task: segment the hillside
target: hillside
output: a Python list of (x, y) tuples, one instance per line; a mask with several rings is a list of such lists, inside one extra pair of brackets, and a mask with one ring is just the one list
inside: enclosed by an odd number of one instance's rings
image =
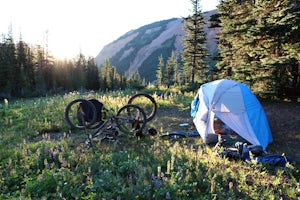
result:
[[(128, 75), (130, 66), (133, 73), (134, 73), (138, 70), (142, 78), (145, 78), (146, 81), (152, 81), (156, 79), (156, 71), (158, 64), (158, 57), (162, 55), (165, 62), (174, 50), (176, 57), (180, 59), (179, 53), (182, 51), (183, 47), (182, 42), (182, 38), (185, 34), (183, 27), (182, 18), (174, 18), (156, 22), (141, 27), (135, 30), (131, 30), (111, 43), (105, 46), (95, 58), (97, 64), (100, 68), (107, 57), (110, 59), (111, 65), (117, 68), (118, 73)], [(205, 27), (205, 30), (207, 34), (207, 43), (206, 45), (209, 52), (213, 54), (216, 51), (217, 47), (215, 39), (217, 29), (209, 29), (209, 19), (212, 14), (215, 14), (216, 10), (215, 10), (204, 13), (207, 23)]]

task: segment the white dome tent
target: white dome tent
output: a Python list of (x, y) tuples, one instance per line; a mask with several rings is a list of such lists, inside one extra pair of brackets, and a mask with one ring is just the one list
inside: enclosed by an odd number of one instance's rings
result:
[(210, 135), (212, 134), (216, 135), (214, 128), (214, 118), (217, 117), (230, 128), (250, 143), (254, 145), (261, 145), (265, 151), (268, 145), (273, 141), (272, 136), (266, 115), (260, 103), (256, 97), (251, 91), (247, 85), (232, 80), (222, 79), (203, 84), (200, 88), (191, 105), (191, 116), (198, 132), (206, 144)]

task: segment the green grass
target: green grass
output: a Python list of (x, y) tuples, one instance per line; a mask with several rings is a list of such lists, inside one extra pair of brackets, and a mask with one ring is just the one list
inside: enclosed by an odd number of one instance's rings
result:
[[(231, 161), (221, 158), (209, 147), (200, 148), (201, 138), (188, 138), (176, 141), (163, 140), (158, 136), (146, 136), (141, 138), (120, 134), (117, 142), (96, 144), (94, 148), (88, 150), (84, 144), (85, 136), (84, 131), (71, 132), (63, 118), (65, 106), (72, 100), (76, 98), (96, 98), (103, 102), (105, 106), (116, 110), (126, 103), (133, 92), (122, 93), (120, 92), (101, 94), (92, 93), (82, 94), (75, 92), (60, 96), (17, 100), (0, 103), (0, 199), (296, 199), (300, 197), (299, 170), (291, 164), (284, 168), (270, 166), (263, 164), (250, 164), (240, 161)], [(154, 94), (160, 109), (166, 110), (176, 108), (181, 112), (189, 112), (189, 105), (194, 96), (193, 93), (181, 93), (173, 91), (167, 101), (163, 101)], [(160, 131), (163, 127), (162, 123), (150, 124)], [(169, 117), (164, 115), (163, 119), (167, 121)], [(172, 119), (177, 116), (168, 116)]]

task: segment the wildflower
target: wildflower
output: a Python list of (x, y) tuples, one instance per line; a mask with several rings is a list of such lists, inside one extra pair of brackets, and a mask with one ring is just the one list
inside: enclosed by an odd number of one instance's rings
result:
[(4, 105), (7, 106), (8, 106), (8, 100), (6, 99), (4, 99)]
[(161, 184), (161, 183), (154, 174), (151, 175), (152, 181), (153, 181), (156, 188), (160, 188)]

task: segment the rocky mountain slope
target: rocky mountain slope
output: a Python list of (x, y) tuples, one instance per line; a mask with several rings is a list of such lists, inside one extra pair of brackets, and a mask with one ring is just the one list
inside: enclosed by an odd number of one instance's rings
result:
[[(130, 70), (133, 74), (138, 71), (140, 73), (141, 77), (150, 82), (156, 79), (156, 71), (158, 67), (158, 58), (161, 54), (166, 62), (170, 56), (172, 51), (174, 51), (177, 58), (180, 60), (180, 53), (183, 49), (182, 38), (185, 34), (183, 27), (182, 18), (174, 18), (172, 19), (164, 20), (143, 26), (135, 30), (130, 31), (104, 47), (96, 57), (95, 60), (98, 66), (101, 67), (106, 59), (109, 58), (111, 65), (116, 67), (118, 73), (128, 75)], [(204, 13), (207, 21), (205, 28), (207, 35), (207, 43), (206, 45), (210, 53), (216, 52), (217, 47), (215, 37), (217, 30), (215, 29), (209, 29), (209, 19), (212, 14), (215, 14), (216, 10), (215, 10)]]

